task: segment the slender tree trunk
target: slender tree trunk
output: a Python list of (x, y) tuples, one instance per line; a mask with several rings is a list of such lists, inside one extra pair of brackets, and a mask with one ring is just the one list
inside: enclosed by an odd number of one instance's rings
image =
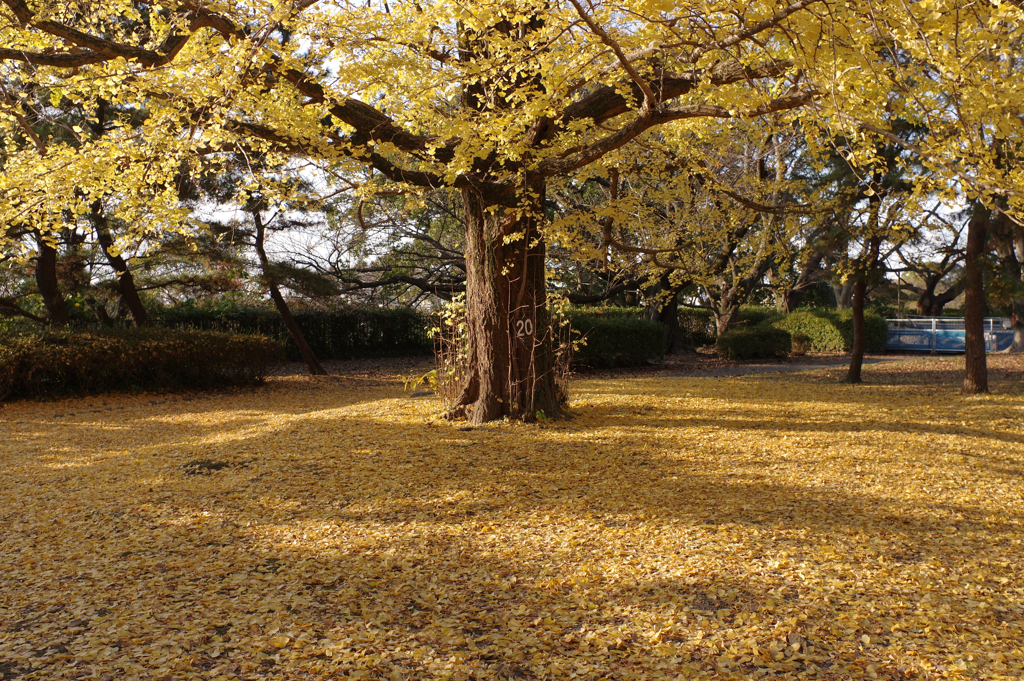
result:
[(148, 314), (142, 302), (135, 284), (133, 276), (123, 256), (112, 254), (113, 239), (109, 229), (108, 221), (103, 211), (101, 202), (97, 200), (92, 205), (92, 217), (99, 244), (109, 264), (117, 275), (119, 288), (121, 296), (131, 315), (135, 326), (140, 327), (147, 325), (149, 321)]
[(292, 338), (299, 350), (304, 362), (312, 375), (327, 375), (327, 371), (323, 367), (306, 341), (277, 285), (272, 271), (272, 267), (264, 247), (265, 235), (265, 227), (258, 207), (251, 210), (256, 230), (255, 247), (261, 266), (264, 281), (268, 288), (270, 295)]
[(665, 325), (668, 331), (667, 341), (666, 354), (674, 354), (683, 350), (679, 321), (678, 311), (679, 307), (678, 298), (678, 289), (673, 288), (671, 296), (662, 306), (657, 315), (657, 321)]
[(470, 187), (462, 191), (466, 228), (468, 374), (465, 386), (449, 415), (452, 419), (464, 417), (475, 424), (507, 417), (525, 420), (561, 415), (564, 407), (554, 371), (552, 339), (546, 302), (545, 277), (546, 245), (540, 233), (545, 189), (543, 182), (530, 187), (531, 195), (516, 214), (495, 208), (478, 192)]
[(853, 339), (851, 360), (847, 375), (843, 382), (853, 384), (858, 384), (862, 382), (862, 369), (865, 346), (866, 327), (864, 311), (867, 288), (867, 275), (863, 273), (858, 276), (853, 286), (852, 301), (853, 331)]
[(989, 393), (984, 332), (984, 316), (985, 306), (983, 280), (984, 270), (984, 258), (991, 210), (977, 200), (973, 205), (972, 216), (969, 223), (965, 256), (965, 372), (962, 393), (967, 394)]
[[(864, 311), (868, 280), (878, 263), (882, 238), (878, 236), (881, 200), (878, 194), (869, 197), (870, 206), (868, 221), (869, 234), (874, 234), (866, 239), (862, 255), (858, 262), (855, 275), (852, 279), (851, 302), (853, 321), (853, 338), (851, 360), (847, 375), (843, 382), (854, 384), (862, 383), (862, 370), (866, 341), (866, 328)], [(851, 283), (849, 279), (844, 285), (844, 289)]]
[(47, 243), (38, 231), (35, 234), (39, 252), (37, 259), (35, 274), (37, 285), (47, 311), (47, 321), (53, 325), (68, 325), (70, 321), (67, 305), (60, 290), (56, 271), (57, 255), (56, 249)]

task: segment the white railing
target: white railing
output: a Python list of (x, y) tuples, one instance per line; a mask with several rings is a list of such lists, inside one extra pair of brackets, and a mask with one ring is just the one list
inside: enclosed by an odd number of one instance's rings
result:
[[(886, 345), (886, 350), (911, 350), (937, 352), (964, 352), (964, 318), (928, 317), (909, 317), (911, 318), (887, 319), (888, 335)], [(986, 351), (999, 351), (1011, 346), (1013, 337), (1012, 322), (1009, 318), (992, 317), (984, 319)]]
[[(909, 318), (887, 319), (887, 323), (890, 330), (896, 330), (911, 329), (933, 331), (948, 330), (958, 330), (963, 331), (965, 327), (964, 318), (960, 317), (907, 317)], [(986, 331), (1008, 330), (1013, 328), (1011, 319), (1002, 317), (986, 317), (984, 321), (984, 327)]]

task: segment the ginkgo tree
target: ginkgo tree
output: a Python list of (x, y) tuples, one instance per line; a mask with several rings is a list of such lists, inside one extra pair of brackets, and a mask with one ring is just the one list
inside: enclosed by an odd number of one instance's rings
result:
[[(147, 229), (172, 228), (185, 222), (173, 190), (182, 167), (222, 153), (278, 153), (315, 159), (338, 174), (367, 166), (408, 190), (448, 187), (461, 192), (466, 233), (466, 291), (470, 372), (452, 414), (476, 421), (559, 413), (546, 308), (544, 211), (547, 179), (591, 166), (655, 128), (705, 118), (752, 117), (809, 106), (828, 90), (837, 104), (851, 91), (857, 105), (843, 120), (862, 127), (873, 125), (865, 110), (886, 99), (888, 88), (871, 89), (871, 66), (887, 38), (875, 29), (872, 8), (818, 0), (699, 1), (682, 5), (658, 0), (604, 2), (519, 0), (354, 3), (320, 0), (202, 2), (198, 0), (116, 0), (107, 3), (0, 0), (0, 59), (4, 81), (88, 108), (99, 99), (145, 107), (148, 115), (142, 127), (112, 126), (101, 139), (85, 135), (78, 146), (50, 146), (45, 157), (28, 144), (6, 160), (0, 191), (0, 221), (32, 220), (45, 229), (61, 211), (86, 211), (90, 202), (116, 192), (120, 216), (145, 215)], [(4, 111), (3, 134), (19, 135), (17, 91)], [(956, 24), (956, 15), (935, 5), (923, 11), (938, 14), (945, 29)]]

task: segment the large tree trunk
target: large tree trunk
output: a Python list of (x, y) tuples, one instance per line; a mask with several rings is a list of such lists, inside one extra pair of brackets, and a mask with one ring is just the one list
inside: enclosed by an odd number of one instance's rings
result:
[(717, 305), (714, 310), (716, 319), (716, 334), (719, 336), (731, 329), (736, 323), (739, 317), (740, 305), (735, 296), (731, 292), (725, 291), (719, 300)]
[(113, 240), (101, 202), (97, 199), (91, 207), (94, 226), (99, 244), (109, 264), (117, 275), (119, 288), (121, 296), (131, 315), (135, 326), (140, 327), (147, 325), (149, 321), (148, 314), (141, 300), (132, 275), (124, 258), (112, 253)]
[(678, 313), (679, 306), (678, 299), (678, 289), (670, 289), (672, 294), (662, 305), (655, 318), (659, 322), (666, 326), (668, 332), (667, 339), (666, 354), (674, 354), (683, 350), (681, 334)]
[(852, 303), (853, 329), (853, 339), (851, 360), (847, 375), (844, 380), (845, 383), (858, 384), (862, 382), (862, 369), (865, 346), (866, 327), (864, 311), (867, 288), (867, 275), (863, 273), (858, 276), (853, 286)]
[(1024, 352), (1024, 299), (1015, 298), (1012, 303), (1012, 320), (1013, 340), (1011, 346), (1005, 351), (1008, 353), (1020, 353)]
[(525, 420), (557, 416), (563, 412), (562, 398), (555, 377), (552, 339), (546, 302), (545, 275), (546, 246), (540, 232), (545, 186), (540, 183), (531, 187), (529, 199), (516, 213), (489, 205), (484, 196), (470, 187), (462, 190), (466, 228), (468, 375), (462, 392), (449, 414), (452, 418), (465, 418), (475, 424), (507, 417)]
[(256, 229), (255, 246), (263, 274), (263, 279), (269, 290), (270, 295), (292, 338), (299, 350), (301, 356), (311, 375), (327, 375), (327, 371), (323, 367), (307, 343), (290, 310), (276, 282), (271, 264), (264, 248), (265, 236), (265, 228), (259, 208), (251, 210)]
[(920, 294), (916, 304), (916, 310), (918, 315), (923, 316), (941, 316), (941, 307), (939, 310), (939, 314), (935, 314), (935, 297), (931, 291), (926, 286)]
[(1008, 348), (1006, 352), (1011, 353), (1019, 353), (1024, 352), (1024, 299), (1018, 298), (1014, 298), (1012, 303), (1013, 339), (1012, 345)]
[(802, 304), (808, 289), (812, 284), (821, 271), (820, 266), (825, 254), (817, 251), (803, 259), (800, 273), (792, 288), (782, 290), (778, 295), (777, 306), (786, 314), (792, 313)]
[(984, 318), (985, 306), (983, 282), (985, 252), (988, 228), (991, 211), (977, 200), (973, 205), (972, 216), (969, 223), (965, 259), (965, 372), (962, 392), (966, 394), (988, 393), (987, 360), (984, 333)]
[(673, 286), (669, 273), (665, 273), (656, 284), (645, 290), (645, 298), (649, 300), (645, 313), (645, 317), (665, 325), (667, 330), (667, 337), (666, 354), (673, 354), (682, 350), (681, 337), (678, 314), (678, 294), (685, 286)]
[(856, 282), (851, 279), (849, 279), (840, 286), (833, 286), (833, 291), (838, 309), (849, 309), (852, 305), (853, 288)]
[(936, 293), (938, 286), (942, 279), (942, 274), (926, 275), (923, 287), (913, 289), (919, 296), (916, 304), (916, 308), (919, 315), (926, 316), (941, 317), (944, 306), (959, 296), (963, 291), (963, 281), (958, 281), (951, 285), (942, 293)]
[[(1014, 296), (1012, 303), (1013, 324), (1014, 338), (1013, 343), (1009, 350), (1011, 352), (1024, 352), (1024, 296)], [(1016, 224), (1013, 227), (1013, 251), (1019, 267), (1019, 285), (1024, 289), (1024, 227)]]
[(60, 290), (57, 275), (57, 250), (46, 241), (38, 231), (35, 234), (39, 252), (35, 272), (37, 285), (47, 311), (47, 321), (53, 325), (68, 325), (70, 321), (67, 305)]
[(806, 287), (799, 288), (790, 288), (782, 291), (778, 299), (777, 305), (784, 314), (789, 314), (793, 312), (801, 305), (806, 294)]
[(1013, 283), (1013, 292), (1011, 300), (1011, 311), (1013, 326), (1013, 344), (1005, 351), (1011, 353), (1019, 353), (1024, 352), (1024, 227), (1005, 221), (1004, 225), (1007, 233), (1003, 235), (1004, 239), (1002, 265), (1006, 275)]

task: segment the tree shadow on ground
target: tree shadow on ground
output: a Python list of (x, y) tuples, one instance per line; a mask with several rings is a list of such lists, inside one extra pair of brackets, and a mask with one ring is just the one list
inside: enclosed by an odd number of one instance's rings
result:
[[(6, 492), (26, 500), (23, 507), (5, 515), (6, 620), (15, 623), (0, 646), (22, 669), (45, 675), (100, 649), (117, 651), (95, 668), (111, 674), (132, 664), (153, 675), (167, 654), (149, 630), (175, 640), (181, 671), (250, 677), (328, 673), (407, 678), (440, 678), (445, 664), (479, 678), (651, 678), (661, 666), (684, 676), (841, 679), (877, 673), (881, 678), (919, 678), (981, 640), (990, 652), (1012, 651), (1022, 610), (1020, 595), (999, 585), (1021, 575), (1021, 482), (992, 477), (1021, 464), (1019, 439), (999, 440), (979, 421), (953, 437), (928, 416), (895, 428), (880, 410), (891, 401), (837, 403), (835, 418), (821, 421), (807, 405), (825, 398), (765, 390), (763, 398), (705, 380), (688, 384), (689, 401), (667, 399), (676, 384), (646, 394), (630, 385), (586, 387), (575, 421), (547, 427), (504, 426), (469, 429), (427, 421), (423, 402), (307, 394), (279, 403), (256, 400), (166, 407), (164, 422), (134, 411), (114, 425), (94, 420), (62, 432), (82, 466), (64, 469), (29, 451), (44, 452), (50, 422), (37, 420), (19, 434), (25, 450), (4, 458)], [(197, 472), (184, 464), (199, 456), (226, 465)], [(940, 433), (951, 438), (940, 453), (926, 445)], [(963, 484), (978, 482), (979, 494), (962, 494)], [(970, 441), (970, 456), (952, 453)], [(877, 433), (891, 449), (871, 445)]]

